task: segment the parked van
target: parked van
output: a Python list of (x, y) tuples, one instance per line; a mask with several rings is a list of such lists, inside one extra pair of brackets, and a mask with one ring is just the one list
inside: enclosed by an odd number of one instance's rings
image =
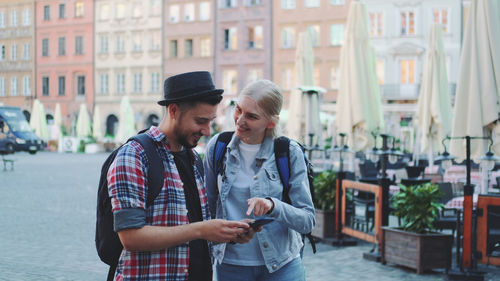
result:
[[(43, 142), (31, 129), (24, 115), (19, 107), (0, 106), (0, 125), (4, 125), (0, 129), (9, 141), (5, 143), (6, 148), (11, 148), (10, 143), (13, 147), (14, 151), (26, 151), (34, 155), (38, 150), (42, 150), (44, 146)], [(12, 138), (14, 138), (14, 143), (12, 144)]]

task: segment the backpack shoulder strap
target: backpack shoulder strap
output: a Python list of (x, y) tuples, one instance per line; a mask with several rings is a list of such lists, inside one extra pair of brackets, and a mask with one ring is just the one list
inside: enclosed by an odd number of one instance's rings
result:
[(164, 167), (163, 162), (158, 153), (155, 145), (153, 140), (150, 136), (145, 133), (141, 133), (131, 138), (131, 139), (136, 141), (144, 148), (148, 161), (148, 194), (146, 206), (150, 206), (158, 195), (163, 187), (164, 177)]
[(231, 140), (234, 133), (233, 131), (229, 131), (225, 132), (221, 132), (217, 138), (214, 150), (213, 161), (213, 166), (216, 172), (216, 174), (220, 174), (221, 173), (222, 163), (225, 154), (227, 150), (227, 146)]
[(289, 183), (291, 171), (290, 168), (290, 153), (289, 151), (290, 139), (284, 136), (280, 136), (274, 140), (274, 150), (275, 160), (279, 173), (280, 179), (282, 183), (283, 187), (283, 200), (287, 203), (292, 203), (288, 195), (289, 191)]

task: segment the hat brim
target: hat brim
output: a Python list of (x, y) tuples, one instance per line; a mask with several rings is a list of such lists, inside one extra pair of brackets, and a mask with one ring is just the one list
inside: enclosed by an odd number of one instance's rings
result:
[(188, 95), (183, 96), (178, 98), (161, 100), (157, 102), (160, 105), (165, 106), (172, 103), (188, 101), (195, 101), (192, 99), (207, 97), (214, 95), (220, 95), (225, 91), (222, 89), (216, 89), (212, 90), (208, 90), (200, 92), (198, 92)]

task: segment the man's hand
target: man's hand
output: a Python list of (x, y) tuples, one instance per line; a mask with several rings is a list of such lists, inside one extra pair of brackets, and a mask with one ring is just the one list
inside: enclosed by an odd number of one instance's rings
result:
[(214, 219), (212, 220), (204, 221), (201, 230), (203, 239), (218, 243), (224, 243), (237, 240), (239, 235), (240, 236), (251, 228), (249, 226), (246, 222), (235, 221), (231, 221), (219, 219)]
[(268, 212), (274, 208), (274, 204), (272, 200), (265, 198), (252, 198), (247, 200), (248, 206), (249, 206), (246, 213), (247, 216), (250, 216), (253, 210), (255, 216), (261, 216), (268, 213)]
[[(250, 227), (244, 232), (236, 236), (238, 237), (231, 242), (234, 242), (242, 244), (247, 243), (252, 239), (256, 232), (260, 232), (263, 228), (263, 226), (260, 226), (256, 229)], [(248, 223), (254, 221), (253, 219), (244, 219), (243, 222)]]

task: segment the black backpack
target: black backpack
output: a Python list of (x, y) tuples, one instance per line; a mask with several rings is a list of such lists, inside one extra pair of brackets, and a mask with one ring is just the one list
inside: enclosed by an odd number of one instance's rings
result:
[[(285, 203), (292, 204), (289, 195), (290, 186), (289, 182), (291, 171), (289, 146), (291, 140), (284, 136), (274, 139), (274, 150), (275, 160), (283, 187), (283, 191), (282, 196)], [(213, 160), (216, 173), (220, 174), (223, 164), (224, 156), (227, 150), (227, 146), (232, 138), (234, 132), (230, 131), (220, 133), (216, 141)], [(314, 203), (314, 188), (313, 184), (314, 178), (312, 166), (305, 153), (305, 149), (300, 143), (295, 141), (299, 145), (302, 150), (307, 169), (307, 173), (311, 197)], [(316, 252), (316, 246), (315, 241), (311, 233), (304, 234), (308, 239), (315, 254)]]
[[(107, 173), (110, 166), (114, 160), (118, 152), (122, 145), (111, 153), (102, 165), (101, 174), (99, 182), (97, 204), (97, 211), (96, 232), (95, 241), (98, 254), (101, 260), (106, 264), (110, 265), (110, 269), (108, 273), (108, 280), (112, 280), (123, 247), (117, 234), (113, 228), (113, 216), (111, 202), (108, 191)], [(150, 206), (161, 190), (163, 186), (164, 176), (163, 177), (164, 167), (163, 163), (156, 149), (153, 139), (145, 133), (140, 133), (126, 141), (136, 140), (145, 150), (148, 161), (148, 173), (147, 177), (149, 185), (146, 206)]]

